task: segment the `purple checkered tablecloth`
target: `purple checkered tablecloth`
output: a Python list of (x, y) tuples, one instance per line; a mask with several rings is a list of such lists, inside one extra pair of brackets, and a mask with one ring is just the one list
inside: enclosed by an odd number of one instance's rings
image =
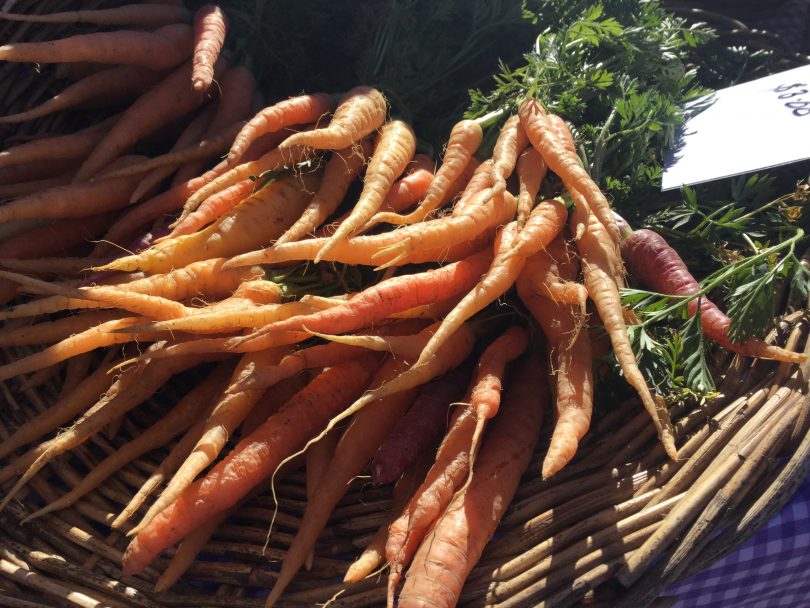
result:
[(664, 596), (679, 598), (674, 608), (803, 608), (810, 607), (810, 478), (808, 478), (787, 505), (746, 543), (734, 552), (704, 571), (668, 589)]

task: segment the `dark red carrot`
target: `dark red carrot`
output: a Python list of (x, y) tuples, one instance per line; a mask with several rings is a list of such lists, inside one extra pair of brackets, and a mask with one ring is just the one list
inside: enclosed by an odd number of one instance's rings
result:
[(441, 431), (446, 428), (451, 404), (462, 397), (468, 381), (468, 374), (458, 370), (454, 370), (436, 380), (426, 384), (413, 404), (394, 430), (380, 447), (371, 464), (372, 481), (376, 484), (385, 484), (393, 482), (418, 457), (423, 448), (436, 439)]
[[(656, 291), (668, 295), (689, 296), (701, 292), (701, 286), (691, 274), (680, 256), (666, 241), (662, 236), (652, 230), (642, 229), (633, 232), (621, 242), (621, 253), (627, 267), (635, 277)], [(729, 336), (730, 319), (713, 303), (706, 296), (688, 301), (687, 307), (689, 316), (694, 316), (700, 308), (701, 325), (704, 332), (710, 339), (726, 349), (744, 356), (756, 357), (792, 363), (803, 363), (806, 359), (806, 355), (790, 351), (768, 344), (757, 338), (751, 338), (741, 343), (734, 343)]]

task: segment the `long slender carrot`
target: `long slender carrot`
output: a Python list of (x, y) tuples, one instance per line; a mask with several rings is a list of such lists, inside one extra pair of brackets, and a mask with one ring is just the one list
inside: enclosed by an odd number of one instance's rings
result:
[(301, 175), (290, 175), (271, 183), (243, 201), (216, 222), (199, 232), (165, 241), (138, 255), (123, 257), (95, 270), (134, 270), (138, 269), (154, 272), (166, 271), (202, 259), (231, 256), (259, 246), (279, 236), (300, 216), (320, 178), (320, 172)]
[(47, 257), (31, 259), (0, 258), (0, 267), (14, 271), (40, 275), (53, 275), (64, 279), (80, 275), (93, 265), (107, 261), (99, 258)]
[(5, 347), (48, 343), (61, 340), (67, 336), (84, 331), (99, 324), (112, 320), (121, 316), (117, 311), (102, 311), (100, 312), (93, 312), (83, 315), (74, 315), (51, 321), (46, 321), (26, 326), (0, 329), (0, 346)]
[(312, 314), (296, 317), (269, 325), (252, 336), (247, 336), (238, 342), (249, 342), (253, 340), (261, 340), (263, 336), (281, 332), (307, 330), (321, 333), (340, 334), (352, 331), (384, 319), (393, 313), (408, 309), (418, 305), (446, 299), (457, 293), (464, 293), (474, 286), (491, 259), (489, 252), (482, 252), (464, 260), (418, 274), (393, 277), (363, 291), (342, 305)]
[(452, 213), (455, 216), (464, 214), (469, 206), (475, 203), (481, 197), (477, 196), (483, 191), (490, 188), (492, 184), (491, 179), (491, 170), (493, 163), (492, 159), (488, 159), (478, 165), (462, 191), (460, 196), (453, 206)]
[[(35, 161), (81, 158), (87, 155), (104, 136), (104, 128), (92, 127), (70, 134), (43, 137), (8, 148), (0, 152), (0, 168)], [(105, 126), (110, 126), (113, 121), (105, 121)]]
[[(549, 478), (565, 466), (575, 455), (579, 442), (589, 429), (592, 412), (593, 378), (590, 338), (584, 323), (583, 309), (569, 304), (558, 303), (547, 297), (546, 274), (537, 274), (534, 265), (529, 261), (517, 282), (518, 294), (546, 336), (551, 368), (556, 370), (556, 421), (549, 448), (543, 462), (542, 473), (543, 478)], [(564, 250), (553, 265), (558, 279), (572, 281), (576, 277), (578, 264)], [(535, 255), (539, 258), (552, 256), (552, 250)]]
[(387, 123), (383, 126), (377, 139), (375, 149), (365, 173), (363, 191), (348, 217), (339, 226), (315, 257), (316, 263), (336, 245), (351, 236), (366, 224), (381, 206), (386, 195), (399, 175), (403, 172), (413, 156), (416, 146), (416, 137), (410, 126), (401, 121), (396, 120)]
[(193, 33), (190, 26), (183, 24), (172, 24), (159, 28), (153, 32), (129, 31), (102, 32), (72, 36), (67, 38), (45, 42), (13, 43), (0, 47), (0, 60), (7, 61), (49, 63), (85, 61), (105, 63), (137, 65), (156, 70), (166, 69), (177, 65), (191, 54)]
[(428, 189), (423, 200), (416, 209), (406, 215), (400, 216), (394, 213), (380, 213), (374, 218), (376, 222), (386, 222), (392, 224), (410, 224), (420, 221), (442, 204), (456, 181), (464, 172), (475, 152), (483, 140), (483, 132), (479, 124), (470, 120), (462, 120), (453, 127), (450, 134), (442, 163)]
[(516, 168), (519, 182), (519, 193), (517, 205), (517, 214), (518, 228), (522, 229), (530, 214), (533, 207), (542, 182), (547, 172), (547, 168), (542, 158), (535, 148), (530, 147), (523, 151), (518, 159)]
[(60, 498), (33, 512), (27, 519), (31, 520), (51, 512), (69, 507), (104, 481), (110, 475), (134, 459), (151, 450), (163, 446), (191, 426), (195, 419), (205, 408), (212, 397), (224, 384), (230, 371), (230, 366), (221, 364), (201, 382), (193, 388), (171, 409), (157, 422), (142, 432), (94, 467), (89, 474)]
[(513, 114), (505, 123), (494, 146), (492, 158), (493, 162), (491, 172), (492, 190), (494, 194), (504, 191), (506, 187), (506, 179), (514, 172), (519, 156), (529, 143), (527, 135), (521, 124), (521, 117)]
[[(250, 435), (273, 415), (279, 411), (282, 406), (304, 388), (315, 375), (306, 369), (304, 373), (300, 373), (276, 384), (273, 391), (265, 391), (263, 396), (260, 400), (251, 410), (239, 426), (239, 435), (243, 437)], [(230, 392), (240, 391), (237, 383), (228, 386), (226, 390)], [(338, 362), (332, 361), (326, 368)], [(318, 369), (318, 373), (322, 370)]]
[(476, 475), (467, 490), (456, 498), (422, 544), (414, 559), (399, 597), (399, 606), (406, 608), (429, 605), (439, 608), (449, 608), (456, 605), (465, 579), (480, 557), (485, 545), (494, 532), (515, 492), (522, 474), (529, 462), (538, 437), (548, 399), (547, 384), (536, 381), (546, 375), (543, 367), (535, 357), (520, 367), (506, 394), (503, 413), (494, 424), (479, 457)]
[(563, 203), (556, 199), (549, 199), (538, 204), (530, 213), (524, 225), (517, 235), (511, 254), (524, 257), (529, 257), (546, 248), (563, 229), (568, 218), (568, 211)]
[[(305, 454), (306, 489), (307, 501), (312, 500), (318, 491), (321, 479), (333, 456), (340, 437), (340, 429), (334, 429), (325, 436), (308, 448)], [(304, 566), (307, 571), (311, 570), (314, 559), (314, 547), (307, 555)]]
[(371, 141), (365, 138), (359, 143), (333, 153), (326, 165), (323, 178), (319, 189), (299, 219), (276, 241), (275, 246), (288, 242), (293, 242), (299, 240), (322, 224), (337, 208), (343, 200), (350, 186), (367, 162), (368, 156), (371, 152)]
[(215, 64), (223, 47), (228, 29), (228, 21), (226, 15), (218, 5), (206, 4), (198, 9), (194, 17), (194, 33), (195, 39), (193, 55), (193, 70), (191, 76), (192, 89), (201, 93), (210, 87), (215, 75)]
[(130, 575), (142, 571), (160, 551), (173, 544), (212, 517), (233, 505), (256, 485), (273, 473), (284, 458), (297, 449), (314, 433), (321, 429), (330, 416), (350, 403), (367, 385), (373, 373), (376, 355), (367, 355), (326, 369), (254, 432), (242, 440), (226, 458), (218, 463), (204, 478), (195, 482), (171, 505), (145, 526), (127, 548), (123, 558), (123, 570)]
[(24, 259), (42, 257), (63, 252), (71, 248), (84, 243), (98, 236), (104, 229), (113, 216), (109, 212), (75, 219), (71, 218), (58, 220), (47, 225), (39, 226), (23, 232), (18, 235), (0, 242), (0, 257)]
[(116, 66), (93, 74), (70, 85), (53, 97), (35, 107), (22, 112), (0, 117), (0, 124), (13, 124), (42, 117), (63, 110), (95, 101), (94, 105), (113, 106), (137, 96), (145, 89), (158, 82), (161, 76), (159, 72), (138, 66)]
[(674, 459), (678, 456), (674, 438), (674, 432), (666, 405), (660, 396), (653, 396), (638, 367), (627, 333), (618, 288), (614, 278), (616, 261), (614, 244), (598, 218), (592, 213), (586, 220), (582, 217), (587, 212), (576, 205), (570, 221), (586, 223), (587, 228), (576, 244), (582, 259), (582, 266), (586, 288), (602, 319), (606, 330), (610, 337), (614, 352), (627, 381), (638, 393), (645, 408), (651, 417), (667, 454)]
[[(334, 109), (335, 105), (333, 98), (325, 94), (318, 93), (290, 98), (279, 102), (260, 111), (247, 123), (236, 137), (228, 154), (227, 162), (229, 166), (234, 167), (240, 160), (244, 152), (260, 135), (277, 131), (286, 127), (302, 124), (318, 123), (322, 118)], [(342, 148), (349, 148), (350, 144)]]
[(9, 198), (11, 199), (31, 195), (53, 188), (69, 184), (71, 183), (75, 173), (72, 169), (53, 178), (38, 179), (6, 185), (0, 185), (0, 199)]
[(328, 126), (324, 128), (292, 135), (280, 145), (284, 148), (302, 145), (317, 149), (325, 149), (334, 150), (346, 148), (381, 127), (385, 121), (387, 110), (387, 103), (382, 93), (372, 87), (359, 86), (350, 90), (341, 100)]
[(171, 232), (165, 239), (169, 239), (195, 232), (227, 212), (252, 193), (256, 185), (253, 180), (247, 179), (231, 186), (213, 195), (207, 199), (193, 212), (188, 215), (181, 221), (175, 224)]
[[(155, 87), (148, 90), (129, 107), (84, 162), (75, 176), (74, 181), (80, 182), (91, 178), (130, 148), (145, 135), (152, 132), (169, 123), (174, 119), (185, 115), (203, 103), (204, 95), (190, 89), (187, 84), (191, 71), (191, 62), (186, 62), (175, 70)], [(226, 68), (224, 60), (217, 63), (218, 74)]]
[(80, 10), (39, 14), (22, 14), (6, 12), (0, 12), (0, 19), (14, 21), (40, 23), (87, 23), (101, 25), (137, 25), (149, 27), (158, 27), (163, 25), (190, 21), (191, 13), (181, 6), (177, 6), (153, 4), (131, 4), (108, 9), (90, 10)]

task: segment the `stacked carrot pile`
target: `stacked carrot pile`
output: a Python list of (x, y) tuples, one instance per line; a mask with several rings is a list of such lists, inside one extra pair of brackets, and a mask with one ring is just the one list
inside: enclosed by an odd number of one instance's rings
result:
[[(441, 164), (416, 153), (416, 134), (404, 121), (389, 120), (386, 98), (374, 88), (360, 86), (337, 98), (324, 94), (303, 95), (270, 105), (248, 120), (253, 82), (248, 71), (217, 58), (224, 36), (225, 20), (215, 7), (202, 8), (193, 27), (174, 21), (191, 17), (178, 8), (149, 6), (166, 17), (123, 21), (158, 30), (89, 34), (47, 45), (11, 45), (0, 48), (0, 59), (34, 61), (86, 61), (122, 64), (90, 75), (71, 86), (73, 99), (96, 97), (100, 82), (119, 77), (138, 98), (123, 113), (77, 134), (35, 141), (1, 153), (6, 166), (68, 161), (58, 183), (24, 183), (25, 194), (0, 207), (0, 221), (55, 220), (47, 229), (62, 236), (23, 254), (8, 241), (0, 247), (7, 300), (21, 292), (36, 295), (0, 314), (8, 322), (0, 332), (2, 346), (45, 344), (43, 350), (0, 367), (0, 380), (31, 373), (26, 383), (41, 382), (67, 362), (59, 402), (20, 428), (0, 446), (0, 483), (17, 482), (3, 494), (2, 507), (46, 464), (119, 421), (176, 375), (199, 366), (209, 372), (159, 422), (106, 459), (63, 497), (30, 515), (29, 519), (70, 506), (133, 458), (180, 437), (174, 448), (112, 524), (134, 536), (124, 558), (125, 573), (139, 573), (162, 551), (181, 541), (199, 547), (234, 507), (303, 461), (312, 495), (267, 603), (272, 606), (303, 564), (350, 481), (370, 466), (375, 483), (397, 482), (392, 516), (346, 575), (346, 582), (360, 581), (386, 561), (389, 567), (389, 604), (451, 606), (502, 516), (536, 445), (551, 391), (557, 416), (541, 475), (551, 477), (573, 457), (590, 424), (593, 386), (588, 309), (593, 305), (629, 384), (636, 390), (671, 458), (677, 455), (666, 405), (648, 386), (638, 369), (627, 334), (619, 290), (624, 284), (620, 231), (605, 196), (578, 163), (574, 142), (566, 123), (529, 98), (505, 121), (489, 160), (474, 158), (484, 136), (480, 124), (465, 119), (453, 127)], [(293, 299), (265, 276), (266, 267), (307, 261), (369, 266), (386, 272), (364, 291), (328, 298), (302, 294)], [(505, 325), (472, 318), (513, 289), (545, 337), (546, 358), (531, 353), (528, 328), (514, 316)], [(150, 159), (126, 156), (136, 143), (185, 116), (185, 125), (172, 152)], [(44, 258), (105, 231), (89, 257)], [(561, 197), (536, 200), (548, 170), (562, 180)], [(112, 14), (145, 15), (146, 5), (93, 13), (98, 23), (122, 23)], [(169, 588), (189, 563), (175, 560), (157, 586)], [(803, 357), (773, 346), (755, 354), (796, 363)], [(63, 108), (63, 97), (14, 120)], [(227, 158), (206, 172), (207, 162), (228, 150)], [(141, 251), (113, 258), (120, 249)], [(173, 222), (158, 235), (167, 215)]]

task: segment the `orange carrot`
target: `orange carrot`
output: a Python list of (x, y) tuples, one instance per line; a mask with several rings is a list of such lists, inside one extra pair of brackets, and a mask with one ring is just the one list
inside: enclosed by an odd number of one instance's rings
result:
[(340, 224), (335, 232), (317, 254), (314, 261), (319, 262), (324, 255), (336, 245), (352, 235), (366, 224), (382, 205), (384, 199), (397, 177), (403, 172), (413, 156), (416, 145), (416, 137), (410, 126), (401, 121), (391, 121), (384, 125), (378, 137), (373, 155), (366, 170), (363, 190), (347, 219)]
[(316, 189), (320, 178), (320, 172), (301, 175), (290, 175), (272, 182), (246, 199), (217, 221), (199, 232), (164, 241), (140, 254), (121, 258), (95, 270), (145, 270), (149, 272), (159, 272), (186, 265), (201, 259), (231, 256), (259, 246), (279, 236), (298, 218), (308, 202), (311, 192)]
[(528, 147), (519, 157), (517, 163), (517, 171), (520, 191), (517, 204), (517, 214), (518, 228), (522, 229), (530, 214), (535, 202), (541, 183), (545, 176), (547, 168), (541, 157), (534, 147)]
[(84, 61), (119, 64), (137, 65), (156, 70), (161, 70), (175, 66), (188, 57), (191, 53), (193, 36), (191, 27), (184, 24), (171, 24), (160, 28), (153, 32), (131, 31), (100, 32), (73, 36), (55, 41), (23, 43), (12, 43), (0, 47), (0, 60), (5, 61), (53, 63)]
[(383, 95), (376, 89), (366, 86), (359, 86), (350, 90), (340, 102), (328, 126), (324, 128), (292, 135), (280, 145), (284, 148), (302, 145), (317, 149), (337, 150), (348, 147), (382, 126), (386, 119), (387, 104)]
[(0, 12), (0, 19), (15, 21), (39, 23), (88, 23), (100, 25), (138, 25), (148, 27), (158, 27), (164, 25), (190, 21), (191, 15), (189, 11), (181, 6), (146, 4), (131, 4), (108, 9), (92, 10), (78, 10), (62, 12), (54, 12), (42, 14), (18, 14), (7, 12)]
[(575, 189), (583, 194), (588, 204), (604, 226), (615, 246), (620, 242), (620, 234), (609, 203), (604, 195), (585, 170), (579, 165), (578, 158), (571, 151), (570, 144), (558, 136), (555, 127), (550, 126), (548, 118), (540, 103), (532, 99), (527, 99), (520, 105), (519, 112), (521, 122), (534, 148), (539, 152), (547, 166), (558, 175), (569, 189)]
[[(340, 438), (340, 429), (332, 429), (328, 434), (308, 448), (305, 454), (306, 492), (308, 501), (312, 500), (319, 488), (319, 484), (322, 476), (327, 469), (335, 451), (335, 449)], [(307, 571), (311, 570), (314, 559), (314, 547), (307, 555), (304, 566)]]
[[(95, 125), (86, 129), (70, 134), (38, 138), (0, 151), (0, 167), (4, 167), (36, 161), (70, 159), (81, 158), (87, 155), (104, 136), (104, 128), (97, 128)], [(110, 126), (113, 121), (105, 121), (105, 127)]]
[(337, 208), (343, 200), (350, 186), (365, 165), (371, 150), (370, 140), (364, 139), (359, 143), (347, 148), (334, 152), (326, 166), (320, 188), (295, 224), (276, 241), (275, 246), (288, 242), (298, 241), (323, 223)]
[(438, 170), (424, 198), (415, 210), (404, 216), (399, 216), (392, 213), (378, 214), (376, 221), (394, 224), (410, 224), (421, 220), (445, 202), (447, 194), (457, 180), (464, 172), (475, 152), (483, 140), (483, 132), (479, 124), (470, 120), (462, 120), (454, 126), (451, 131), (441, 166)]
[(618, 287), (614, 279), (616, 266), (619, 262), (615, 258), (615, 247), (605, 228), (594, 214), (585, 219), (586, 212), (576, 205), (572, 216), (571, 221), (586, 223), (587, 228), (576, 244), (582, 260), (582, 266), (586, 288), (602, 319), (606, 330), (611, 339), (615, 355), (627, 381), (638, 393), (646, 410), (652, 418), (667, 454), (674, 459), (678, 456), (674, 438), (674, 432), (666, 405), (660, 396), (652, 394), (638, 367), (627, 333)]
[(223, 47), (228, 29), (228, 22), (225, 14), (219, 6), (207, 3), (198, 9), (194, 17), (194, 33), (193, 70), (191, 74), (192, 88), (198, 92), (206, 91), (211, 85), (215, 76), (215, 64)]
[(459, 198), (454, 205), (452, 215), (460, 215), (466, 212), (466, 209), (478, 199), (478, 195), (483, 191), (491, 187), (491, 174), (493, 162), (491, 158), (482, 163), (476, 168), (463, 190)]
[(425, 540), (416, 554), (399, 598), (400, 608), (414, 608), (429, 605), (438, 608), (449, 608), (456, 605), (465, 579), (480, 557), (486, 543), (493, 534), (517, 488), (522, 474), (529, 462), (538, 437), (548, 399), (547, 385), (537, 380), (545, 375), (543, 367), (535, 357), (521, 365), (506, 394), (503, 413), (494, 424), (480, 455), (476, 475), (467, 490), (456, 498)]
[(33, 228), (0, 242), (0, 257), (25, 259), (45, 256), (62, 252), (68, 249), (84, 243), (100, 234), (111, 219), (111, 215), (106, 213), (75, 219), (71, 218), (59, 220), (49, 224)]
[(446, 299), (458, 293), (465, 293), (475, 285), (491, 259), (489, 252), (482, 252), (464, 260), (418, 274), (398, 276), (381, 282), (355, 295), (352, 299), (341, 305), (309, 315), (303, 315), (269, 325), (255, 334), (239, 339), (240, 343), (261, 340), (263, 336), (284, 332), (308, 330), (321, 333), (340, 334), (356, 330), (382, 320), (392, 314), (418, 305)]
[[(568, 463), (576, 452), (579, 442), (589, 429), (592, 412), (592, 395), (593, 391), (592, 360), (589, 335), (584, 323), (583, 310), (570, 305), (558, 303), (546, 297), (546, 277), (542, 274), (535, 274), (531, 259), (517, 281), (518, 294), (542, 330), (547, 340), (551, 369), (556, 370), (556, 421), (549, 448), (542, 467), (542, 475), (544, 479), (551, 477)], [(566, 255), (563, 250), (556, 263), (549, 264), (558, 274), (556, 279), (571, 281), (576, 277), (577, 265), (572, 256)], [(536, 257), (551, 257), (552, 251), (539, 253)]]
[(521, 125), (521, 117), (513, 114), (505, 123), (494, 146), (492, 159), (493, 163), (491, 171), (492, 190), (494, 194), (504, 191), (506, 187), (506, 180), (514, 170), (519, 156), (529, 143), (526, 133)]
[[(237, 164), (250, 144), (263, 134), (275, 132), (286, 127), (302, 124), (317, 123), (334, 108), (334, 101), (331, 96), (324, 94), (312, 94), (295, 97), (281, 101), (262, 110), (249, 121), (236, 137), (227, 158), (228, 165), (232, 167)], [(350, 144), (342, 147), (349, 148)]]
[(142, 571), (160, 551), (170, 546), (212, 517), (230, 507), (262, 480), (272, 475), (284, 458), (304, 444), (308, 438), (321, 429), (330, 416), (350, 403), (367, 385), (374, 371), (376, 355), (367, 355), (326, 369), (254, 432), (239, 442), (232, 452), (206, 475), (191, 486), (171, 505), (160, 513), (142, 529), (128, 547), (123, 558), (123, 568), (128, 575)]
[[(91, 178), (130, 148), (144, 136), (169, 123), (174, 119), (185, 115), (203, 103), (204, 95), (189, 89), (187, 84), (191, 69), (191, 63), (187, 62), (175, 70), (155, 87), (148, 90), (129, 107), (84, 162), (75, 177), (73, 181), (83, 181)], [(219, 72), (226, 67), (225, 62), (221, 61), (216, 65)]]
[(62, 340), (66, 337), (89, 329), (97, 325), (121, 317), (120, 313), (113, 311), (91, 312), (84, 315), (73, 315), (54, 320), (18, 327), (0, 329), (0, 346), (5, 347), (48, 343)]
[(23, 112), (0, 117), (0, 124), (12, 124), (34, 119), (90, 102), (97, 107), (113, 106), (137, 96), (144, 90), (159, 81), (160, 73), (143, 67), (126, 65), (109, 68), (93, 74), (69, 86), (53, 97), (35, 107)]
[(569, 245), (560, 234), (544, 250), (529, 257), (521, 275), (532, 276), (532, 282), (538, 294), (555, 302), (563, 304), (576, 305), (584, 314), (588, 295), (586, 287), (575, 280), (565, 280), (560, 277), (559, 264), (564, 260), (572, 264), (576, 253), (571, 250)]
[(165, 238), (169, 239), (195, 232), (212, 222), (235, 206), (251, 194), (256, 184), (253, 180), (248, 179), (237, 183), (213, 195), (204, 201), (196, 210), (174, 225), (171, 233)]
[(546, 248), (563, 229), (568, 218), (568, 211), (563, 203), (556, 199), (550, 199), (542, 202), (532, 210), (525, 224), (518, 234), (511, 253), (526, 258)]
[[(311, 380), (314, 375), (307, 370), (303, 373), (299, 373), (280, 382), (275, 386), (273, 391), (265, 391), (263, 397), (251, 410), (242, 422), (239, 428), (241, 438), (250, 435), (280, 409), (283, 405), (304, 388)], [(226, 392), (237, 392), (242, 390), (238, 382), (228, 386)], [(322, 367), (328, 367), (339, 362), (333, 361), (328, 365)], [(252, 387), (246, 385), (244, 391)], [(250, 375), (241, 379), (248, 379)]]

